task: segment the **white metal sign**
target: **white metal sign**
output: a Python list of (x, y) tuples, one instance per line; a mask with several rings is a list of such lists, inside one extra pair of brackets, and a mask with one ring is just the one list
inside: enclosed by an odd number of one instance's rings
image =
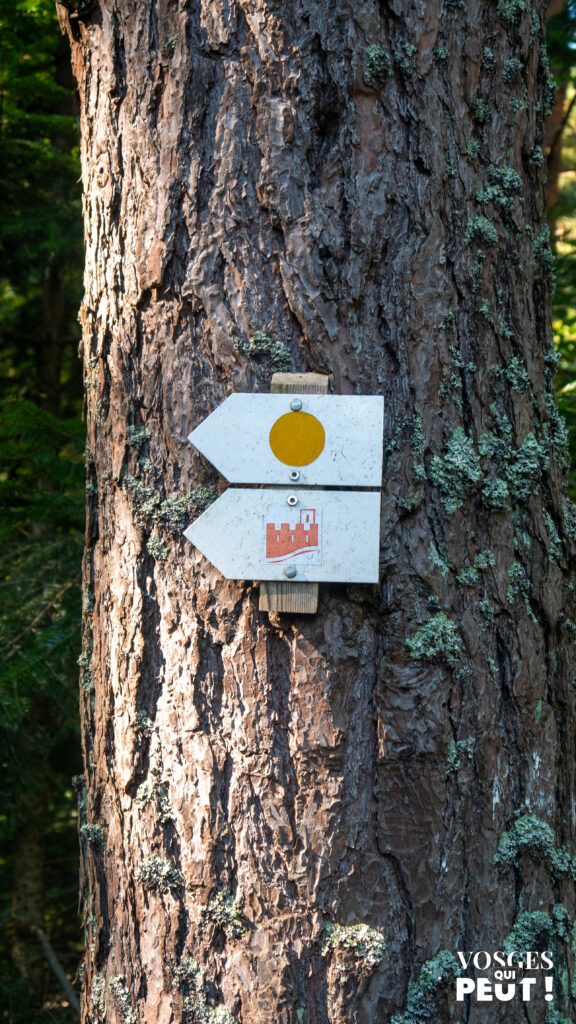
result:
[(261, 394), (233, 393), (189, 435), (189, 441), (232, 483), (255, 483), (285, 485), (291, 481), (297, 485), (381, 487), (383, 447), (383, 398), (379, 396), (340, 396), (309, 394)]
[(185, 531), (185, 535), (216, 567), (226, 578), (304, 582), (352, 582), (377, 583), (379, 575), (380, 492), (264, 489), (237, 488), (228, 490)]

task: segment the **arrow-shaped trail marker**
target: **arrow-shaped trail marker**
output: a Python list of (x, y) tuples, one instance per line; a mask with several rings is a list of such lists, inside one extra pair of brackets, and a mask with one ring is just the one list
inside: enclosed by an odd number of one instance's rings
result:
[(357, 582), (378, 583), (380, 519), (380, 492), (271, 489), (230, 488), (185, 531), (185, 535), (216, 567), (226, 578), (304, 582), (336, 581), (346, 583)]
[(296, 480), (299, 485), (363, 487), (380, 487), (382, 476), (383, 399), (378, 396), (354, 396), (263, 394), (233, 393), (189, 435), (188, 440), (232, 483), (285, 484)]
[(189, 435), (189, 440), (232, 483), (277, 485), (262, 489), (230, 488), (184, 532), (187, 538), (228, 578), (315, 584), (323, 581), (376, 583), (378, 579), (380, 523), (380, 491), (323, 490), (322, 488), (380, 487), (382, 475), (383, 398), (376, 396), (330, 396), (326, 394), (296, 393), (250, 394), (234, 393)]

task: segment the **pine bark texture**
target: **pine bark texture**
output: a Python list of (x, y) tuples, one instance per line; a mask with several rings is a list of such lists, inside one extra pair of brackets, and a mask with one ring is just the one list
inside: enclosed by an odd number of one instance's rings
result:
[[(550, 315), (552, 260), (545, 231), (543, 127), (550, 86), (543, 46), (544, 5), (515, 0), (404, 2), (391, 0), (102, 0), (62, 12), (79, 88), (87, 263), (82, 314), (89, 442), (83, 705), (86, 787), (81, 794), (86, 930), (84, 1022), (238, 1021), (242, 1024), (343, 1024), (417, 1020), (544, 1021), (544, 1001), (457, 1005), (450, 978), (424, 985), (418, 971), (442, 951), (500, 949), (522, 912), (549, 914), (532, 948), (556, 951), (555, 1007), (569, 1013), (573, 958), (553, 905), (574, 916), (573, 866), (566, 852), (574, 849), (574, 632), (569, 563), (576, 533), (572, 506), (563, 504), (564, 438), (554, 405)], [(256, 585), (226, 581), (181, 535), (206, 493), (226, 486), (185, 441), (188, 433), (232, 391), (267, 391), (273, 371), (291, 368), (331, 374), (335, 393), (384, 394), (386, 411), (380, 587), (321, 586), (319, 613), (310, 618), (261, 615)], [(337, 938), (327, 944), (325, 924), (370, 926), (386, 937), (383, 960)]]

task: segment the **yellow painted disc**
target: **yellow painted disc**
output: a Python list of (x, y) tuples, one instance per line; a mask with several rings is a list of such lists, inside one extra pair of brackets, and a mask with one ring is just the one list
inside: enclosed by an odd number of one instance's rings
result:
[(301, 466), (310, 464), (321, 454), (325, 445), (325, 431), (319, 420), (311, 414), (299, 411), (288, 413), (280, 417), (274, 424), (270, 432), (269, 439), (270, 446), (276, 458), (288, 466)]

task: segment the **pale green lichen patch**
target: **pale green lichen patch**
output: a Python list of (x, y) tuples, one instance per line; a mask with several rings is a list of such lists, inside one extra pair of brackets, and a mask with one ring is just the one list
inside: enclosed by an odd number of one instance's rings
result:
[(192, 958), (185, 957), (178, 961), (172, 954), (167, 957), (167, 965), (169, 973), (172, 978), (172, 991), (182, 993), (182, 1008), (187, 1020), (190, 1015), (195, 1024), (238, 1024), (237, 1019), (223, 1006), (211, 1007), (208, 1002), (208, 995), (204, 972), (200, 964)]
[(542, 432), (544, 440), (553, 447), (561, 469), (569, 469), (570, 465), (569, 434), (565, 418), (558, 412), (554, 392), (544, 395), (544, 404), (551, 420), (542, 425)]
[(442, 501), (446, 510), (450, 515), (461, 508), (467, 495), (475, 489), (483, 476), (481, 466), (472, 441), (459, 426), (453, 433), (446, 446), (442, 457), (434, 456), (430, 464), (430, 477), (433, 484), (438, 487), (442, 495)]
[(436, 992), (441, 989), (453, 984), (461, 969), (454, 955), (450, 951), (442, 950), (432, 959), (426, 962), (421, 969), (418, 980), (409, 984), (406, 1007), (404, 1011), (391, 1017), (389, 1024), (425, 1024), (440, 1020), (435, 1003)]
[(553, 77), (551, 71), (550, 63), (545, 44), (541, 46), (540, 57), (540, 67), (543, 74), (544, 81), (543, 104), (544, 115), (546, 116), (550, 113), (555, 102), (558, 87), (557, 83)]
[(510, 384), (513, 391), (520, 393), (530, 386), (530, 380), (526, 365), (519, 356), (514, 356), (504, 368), (499, 371), (501, 375), (505, 377)]
[(486, 102), (480, 97), (476, 97), (472, 104), (472, 114), (475, 121), (479, 124), (487, 124), (490, 120), (490, 108)]
[(481, 66), (482, 70), (488, 73), (492, 73), (496, 69), (497, 62), (493, 50), (487, 46), (483, 50), (481, 60)]
[(514, 206), (514, 199), (522, 194), (523, 188), (521, 176), (511, 167), (506, 165), (500, 167), (491, 164), (488, 168), (485, 188), (476, 193), (476, 200), (484, 205), (491, 202), (505, 210), (512, 210)]
[(474, 738), (471, 737), (464, 740), (460, 740), (455, 743), (452, 740), (449, 746), (446, 758), (446, 774), (456, 773), (462, 766), (463, 762), (472, 760), (474, 749)]
[(98, 849), (104, 849), (106, 845), (106, 836), (104, 828), (101, 825), (92, 823), (86, 823), (81, 826), (80, 831), (81, 837), (87, 841), (92, 846)]
[[(480, 612), (489, 624), (493, 624), (495, 617), (495, 611), (494, 607), (488, 599), (484, 598), (479, 603)], [(489, 663), (493, 660), (489, 658), (488, 661)], [(496, 671), (496, 666), (493, 670)]]
[(446, 559), (438, 550), (435, 544), (432, 541), (429, 547), (429, 560), (432, 567), (438, 571), (444, 578), (449, 572), (451, 567)]
[(564, 527), (566, 534), (572, 541), (576, 541), (576, 506), (570, 499), (566, 499), (563, 503)]
[(417, 53), (417, 47), (415, 44), (406, 42), (401, 45), (394, 53), (394, 59), (396, 64), (404, 71), (409, 73), (415, 69), (415, 57)]
[(366, 49), (366, 56), (364, 76), (367, 83), (373, 86), (379, 86), (385, 83), (392, 73), (392, 61), (386, 50), (379, 43), (372, 43)]
[(136, 868), (135, 877), (147, 891), (165, 893), (180, 888), (183, 884), (182, 875), (173, 862), (166, 858), (155, 855), (150, 855)]
[(504, 952), (509, 956), (516, 952), (520, 961), (525, 953), (533, 950), (554, 948), (556, 938), (566, 943), (571, 937), (571, 920), (567, 910), (562, 904), (555, 904), (550, 915), (543, 911), (531, 911), (520, 914), (511, 932), (505, 939), (502, 947)]
[(153, 794), (153, 787), (150, 781), (146, 779), (138, 788), (135, 798), (136, 805), (140, 807), (145, 807), (151, 799)]
[(439, 393), (442, 398), (449, 396), (460, 406), (462, 400), (460, 393), (463, 387), (466, 374), (474, 374), (477, 368), (475, 363), (471, 362), (465, 362), (461, 354), (455, 345), (450, 344), (451, 366), (449, 375), (445, 376), (440, 387)]
[(525, 438), (522, 444), (513, 455), (509, 464), (505, 470), (505, 476), (511, 495), (519, 502), (524, 502), (537, 489), (539, 480), (544, 472), (548, 469), (549, 461), (544, 445), (538, 442), (533, 433), (529, 433)]
[(440, 612), (426, 622), (411, 638), (406, 639), (406, 645), (410, 652), (410, 657), (414, 660), (431, 660), (441, 656), (450, 666), (456, 665), (462, 652), (462, 641), (458, 628), (455, 623), (446, 616), (444, 612)]
[(481, 302), (478, 311), (479, 314), (485, 322), (490, 326), (494, 326), (494, 318), (488, 301), (485, 297)]
[(544, 519), (547, 527), (549, 538), (549, 558), (551, 562), (560, 562), (563, 557), (563, 552), (560, 537), (552, 516), (548, 512), (544, 512)]
[(549, 1007), (546, 1012), (545, 1024), (573, 1024), (572, 1020), (567, 1018), (558, 1010)]
[(514, 85), (518, 79), (523, 69), (522, 61), (516, 58), (512, 58), (505, 61), (502, 68), (502, 80), (508, 85)]
[(156, 513), (156, 521), (175, 530), (182, 530), (187, 524), (190, 516), (195, 513), (203, 511), (216, 500), (217, 495), (207, 487), (200, 485), (192, 490), (188, 495), (174, 495), (161, 502)]
[(491, 247), (496, 245), (498, 241), (498, 233), (494, 224), (487, 218), (483, 216), (477, 216), (468, 219), (465, 235), (465, 242), (476, 241), (487, 247)]
[(450, 52), (447, 48), (444, 43), (440, 43), (435, 46), (433, 53), (436, 63), (441, 64), (445, 63), (450, 56)]
[(168, 557), (168, 550), (167, 546), (161, 537), (157, 533), (153, 533), (148, 540), (146, 547), (148, 553), (158, 562), (165, 562)]
[(548, 914), (542, 911), (522, 912), (509, 935), (504, 939), (503, 950), (508, 955), (516, 952), (521, 960), (521, 954), (527, 951), (548, 948), (550, 941), (553, 937), (555, 929), (552, 919)]
[(333, 953), (344, 952), (351, 953), (355, 960), (359, 961), (361, 965), (369, 969), (375, 969), (384, 959), (386, 944), (384, 936), (381, 932), (365, 924), (359, 924), (348, 926), (338, 925), (328, 921), (324, 928), (322, 939), (321, 950), (322, 955), (326, 957)]
[(519, 594), (525, 601), (529, 601), (531, 587), (523, 567), (519, 562), (514, 562), (508, 570), (509, 585), (507, 589), (507, 599), (509, 604), (514, 604), (517, 597)]
[(542, 274), (547, 277), (553, 282), (555, 281), (555, 258), (550, 245), (550, 231), (548, 225), (544, 225), (534, 243), (533, 253), (534, 267), (536, 274)]
[(124, 976), (118, 975), (110, 979), (108, 987), (114, 998), (122, 1024), (137, 1024), (137, 1018), (131, 1003), (130, 997)]
[(504, 480), (497, 478), (490, 478), (484, 484), (481, 492), (483, 501), (487, 506), (496, 510), (505, 510), (510, 508), (510, 504), (509, 500), (510, 496), (508, 486)]
[(90, 996), (90, 1003), (92, 1008), (99, 1017), (104, 1017), (106, 1008), (106, 985), (103, 973), (98, 972), (93, 977)]
[(472, 565), (465, 567), (458, 572), (456, 576), (456, 581), (462, 585), (468, 586), (473, 585), (478, 582), (481, 572), (485, 571), (490, 567), (494, 566), (495, 562), (494, 554), (489, 550), (485, 550), (475, 555)]
[(518, 867), (523, 856), (529, 855), (535, 860), (544, 862), (552, 877), (557, 878), (564, 873), (576, 879), (576, 866), (574, 860), (565, 848), (556, 846), (553, 830), (547, 823), (533, 815), (524, 815), (517, 818), (510, 830), (503, 833), (494, 859), (495, 863)]
[(151, 430), (146, 427), (138, 427), (130, 425), (126, 429), (126, 441), (127, 445), (139, 449), (151, 438), (152, 434)]
[(414, 476), (418, 480), (423, 480), (427, 477), (424, 463), (422, 459), (427, 447), (427, 443), (423, 433), (423, 429), (422, 418), (419, 416), (415, 416), (413, 422), (413, 427), (409, 442), (411, 447), (415, 454), (415, 461), (413, 467)]
[(525, 0), (497, 0), (497, 12), (501, 18), (509, 24), (512, 24), (518, 20), (526, 9), (526, 5)]
[(217, 495), (208, 488), (200, 485), (195, 488), (187, 495), (174, 495), (162, 501), (157, 492), (130, 474), (125, 474), (122, 483), (124, 490), (128, 492), (134, 501), (138, 522), (143, 525), (157, 524), (172, 530), (181, 530), (186, 526), (191, 515), (202, 511), (216, 499)]
[(247, 341), (237, 338), (234, 343), (236, 350), (253, 359), (259, 359), (265, 357), (269, 358), (273, 369), (277, 371), (289, 371), (292, 366), (292, 357), (284, 343), (268, 335), (263, 331), (256, 331)]
[(223, 930), (228, 938), (235, 939), (240, 938), (249, 930), (243, 915), (241, 905), (237, 903), (229, 890), (221, 890), (215, 894), (201, 912), (199, 928), (202, 932), (206, 924), (210, 922)]

